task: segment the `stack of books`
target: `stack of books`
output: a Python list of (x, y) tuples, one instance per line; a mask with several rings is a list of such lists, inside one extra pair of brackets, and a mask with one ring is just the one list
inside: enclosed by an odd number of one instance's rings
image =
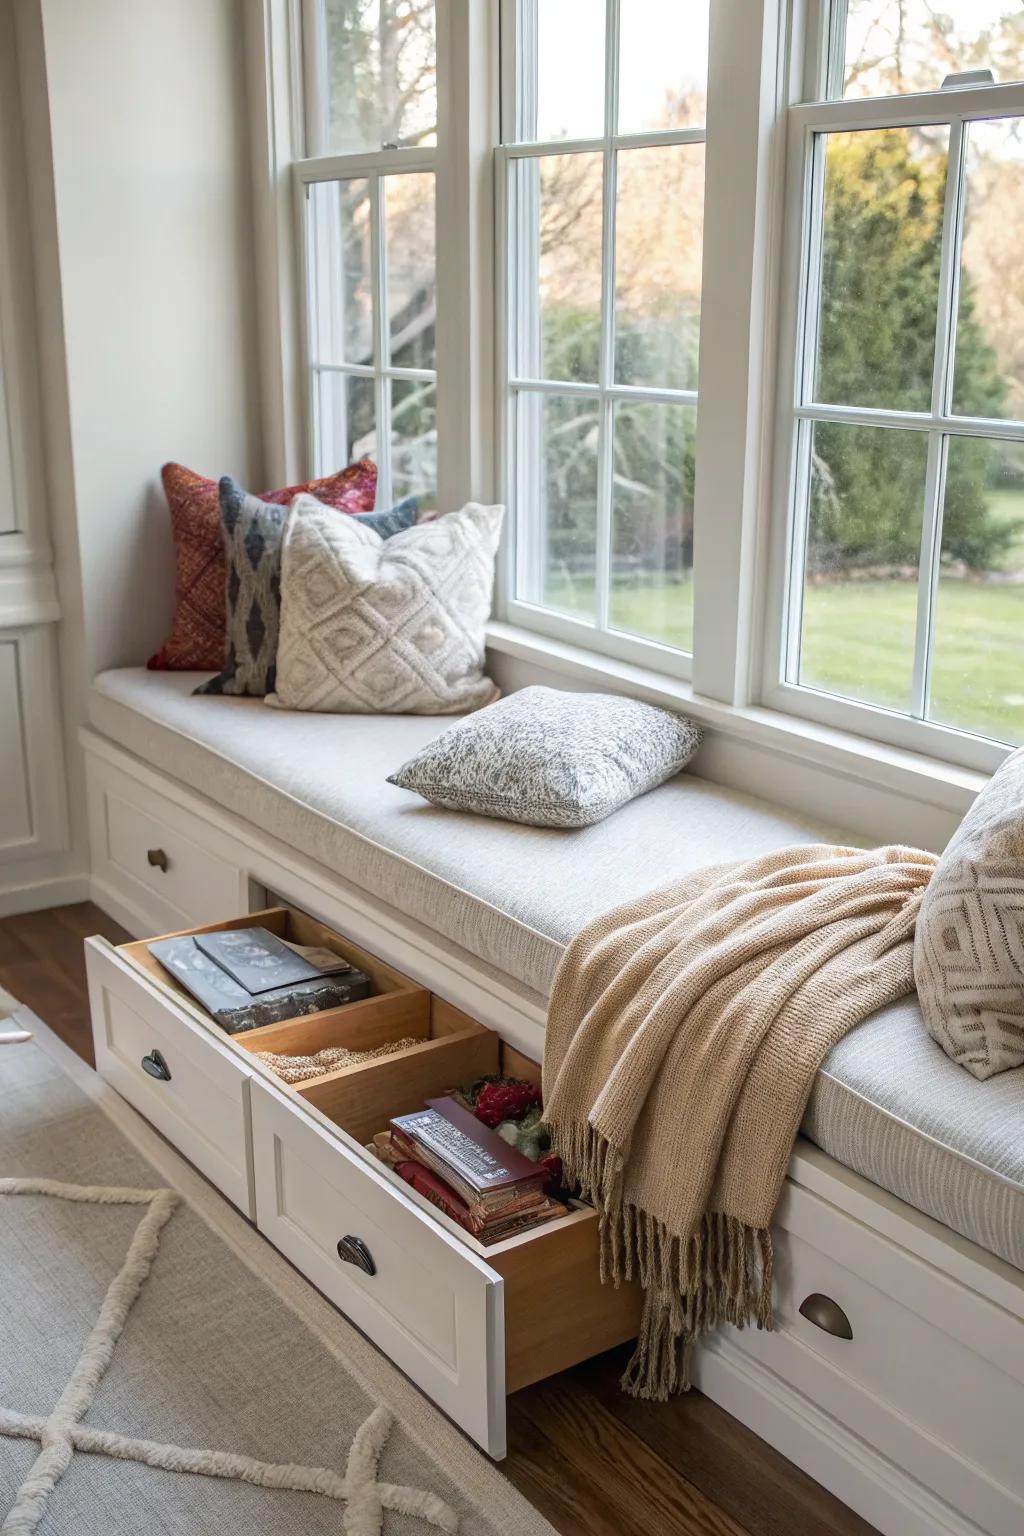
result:
[(395, 1118), (390, 1123), (390, 1158), (397, 1173), (486, 1246), (565, 1213), (568, 1207), (544, 1193), (549, 1174), (480, 1121), (452, 1096), (428, 1100), (425, 1109)]
[(244, 928), (155, 941), (148, 946), (152, 956), (204, 1007), (222, 1029), (232, 1034), (343, 1005), (370, 995), (370, 978), (333, 951), (290, 944), (263, 928)]

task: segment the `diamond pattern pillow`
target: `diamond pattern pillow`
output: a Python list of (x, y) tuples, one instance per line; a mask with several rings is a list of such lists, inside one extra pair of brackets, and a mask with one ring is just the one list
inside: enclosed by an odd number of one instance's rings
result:
[(976, 799), (945, 850), (924, 895), (915, 932), (914, 974), (926, 1027), (947, 1055), (981, 1080), (1024, 1064), (1024, 747), (1009, 756)]
[[(223, 671), (194, 690), (196, 694), (262, 696), (274, 690), (279, 631), (281, 547), (288, 509), (245, 492), (231, 477), (222, 478), (219, 489), (227, 574), (226, 663)], [(415, 524), (418, 508), (415, 498), (410, 497), (393, 508), (378, 512), (353, 514), (353, 519), (386, 538)]]
[[(169, 507), (175, 550), (176, 574), (175, 613), (170, 637), (148, 663), (150, 669), (191, 670), (218, 670), (225, 662), (225, 564), (217, 481), (207, 479), (176, 463), (167, 463), (160, 472)], [(264, 501), (286, 505), (297, 493), (307, 491), (329, 506), (345, 512), (371, 512), (375, 499), (377, 471), (373, 462), (365, 458), (334, 475), (261, 495)]]
[(504, 509), (473, 504), (385, 540), (353, 519), (332, 517), (309, 496), (295, 499), (285, 531), (282, 564), (282, 604), (276, 694), (267, 701), (284, 708), (342, 713), (454, 713), (476, 708), (496, 698), (497, 688), (483, 673), (485, 629), (491, 606), (494, 566)]
[(640, 701), (613, 695), (567, 692), (531, 685), (461, 721), (427, 744), (387, 780), (443, 807), (541, 827), (578, 828), (591, 825), (679, 772), (700, 747), (704, 733), (696, 722)]

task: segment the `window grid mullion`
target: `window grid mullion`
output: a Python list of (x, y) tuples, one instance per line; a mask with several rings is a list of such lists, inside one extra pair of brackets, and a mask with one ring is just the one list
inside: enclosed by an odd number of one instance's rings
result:
[(827, 31), (825, 93), (829, 99), (842, 99), (844, 87), (846, 40), (848, 13), (848, 0), (818, 0), (826, 13), (825, 26)]
[(611, 383), (603, 390), (601, 384), (561, 379), (547, 379), (537, 376), (517, 376), (509, 379), (509, 388), (515, 390), (530, 390), (538, 392), (580, 396), (586, 398), (597, 398), (604, 392), (616, 398), (657, 403), (697, 404), (697, 390), (687, 390), (665, 387)]
[(878, 407), (857, 407), (814, 402), (794, 407), (795, 418), (868, 426), (926, 431), (941, 431), (951, 436), (997, 438), (1012, 441), (1024, 441), (1024, 420), (1013, 418), (986, 418), (947, 415), (935, 416), (930, 413), (898, 410)]
[(958, 117), (951, 119), (948, 153), (947, 185), (944, 203), (932, 395), (932, 411), (935, 416), (948, 416), (952, 404), (952, 381), (961, 244), (963, 231), (963, 196), (964, 162), (966, 138), (963, 118)]
[(592, 137), (571, 139), (527, 140), (503, 145), (504, 156), (510, 160), (531, 158), (557, 154), (562, 155), (597, 153), (603, 149), (607, 138), (613, 138), (617, 148), (628, 149), (659, 148), (705, 143), (707, 135), (705, 126), (621, 134), (611, 133)]
[(377, 485), (377, 507), (387, 507), (392, 504), (391, 481), (390, 383), (384, 371), (389, 361), (389, 342), (386, 297), (387, 292), (386, 243), (383, 177), (374, 174), (370, 180), (371, 220), (371, 285), (373, 320), (373, 361), (375, 384), (376, 439), (378, 476)]
[[(939, 273), (931, 406), (933, 418), (945, 417), (950, 409), (956, 322), (955, 310), (963, 226), (962, 201), (965, 138), (963, 118), (953, 117), (950, 122)], [(947, 440), (941, 430), (929, 433), (917, 590), (917, 607), (910, 715), (921, 720), (927, 717), (935, 605), (941, 556), (941, 533)]]
[(617, 171), (615, 141), (618, 117), (618, 52), (620, 0), (606, 0), (605, 81), (602, 199), (601, 330), (599, 357), (599, 410), (598, 475), (595, 544), (595, 621), (601, 630), (608, 629), (610, 598), (612, 487), (614, 466), (613, 419), (614, 404), (607, 391), (614, 377), (615, 319), (615, 244)]
[[(923, 721), (928, 718), (933, 658), (936, 608), (941, 559), (945, 490), (949, 448), (949, 436), (935, 433), (929, 444), (929, 499), (935, 509), (931, 524), (931, 548), (922, 551), (922, 561), (919, 573), (919, 599), (918, 622), (920, 627), (922, 606), (926, 616), (926, 628), (923, 634), (919, 630), (916, 640), (912, 709), (912, 714)], [(922, 591), (927, 589), (922, 604)]]
[(784, 679), (789, 683), (798, 684), (800, 673), (807, 535), (810, 517), (811, 461), (814, 427), (813, 419), (797, 420), (793, 452), (795, 465), (794, 485), (796, 514), (793, 519), (788, 569), (789, 575), (785, 604)]
[[(371, 365), (348, 363), (313, 363), (312, 368), (315, 373), (326, 373), (371, 379), (375, 378), (378, 370)], [(392, 366), (385, 370), (391, 379), (400, 381), (421, 382), (436, 382), (437, 375), (436, 370)]]

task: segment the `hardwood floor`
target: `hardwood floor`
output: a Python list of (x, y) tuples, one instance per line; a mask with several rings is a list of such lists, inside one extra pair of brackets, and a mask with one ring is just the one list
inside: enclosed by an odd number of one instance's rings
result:
[[(665, 1404), (640, 1403), (621, 1394), (617, 1383), (629, 1351), (618, 1349), (516, 1394), (509, 1400), (509, 1454), (501, 1469), (562, 1536), (873, 1536), (873, 1529), (742, 1425), (696, 1391)], [(118, 943), (130, 937), (95, 905), (83, 904), (0, 919), (0, 985), (28, 1006), (86, 1061), (93, 1062), (82, 940), (97, 932)]]

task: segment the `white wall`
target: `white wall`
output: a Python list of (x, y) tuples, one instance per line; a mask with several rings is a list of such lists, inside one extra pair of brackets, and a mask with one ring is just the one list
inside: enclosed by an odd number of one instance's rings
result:
[(258, 412), (242, 0), (41, 0), (73, 463), (74, 516), (84, 592), (83, 666), (90, 675), (103, 667), (143, 662), (165, 636), (173, 592), (170, 536), (157, 471), (166, 459), (176, 459), (214, 477), (230, 471), (246, 481), (259, 480), (254, 427)]
[[(17, 439), (24, 465), (18, 530), (0, 537), (0, 557), (18, 542), (17, 563), (0, 558), (0, 630), (17, 662), (0, 695), (0, 729), (30, 779), (0, 807), (0, 912), (77, 899), (87, 894), (88, 856), (78, 726), (85, 718), (90, 680), (103, 667), (144, 662), (165, 636), (172, 606), (173, 566), (167, 513), (158, 479), (160, 464), (173, 457), (213, 477), (230, 471), (258, 487), (262, 482), (256, 359), (243, 0), (0, 0), (0, 216), (0, 235), (18, 246), (0, 274), (16, 290), (16, 368), (5, 380), (22, 412)], [(32, 806), (31, 836), (15, 824), (26, 793)]]

